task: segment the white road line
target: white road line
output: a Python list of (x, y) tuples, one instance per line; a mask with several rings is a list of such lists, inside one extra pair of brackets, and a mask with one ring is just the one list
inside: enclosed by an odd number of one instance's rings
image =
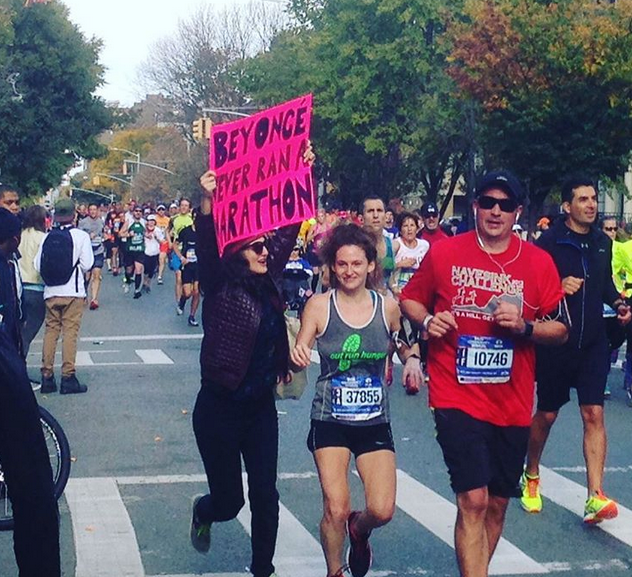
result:
[(170, 365), (174, 364), (173, 360), (168, 356), (160, 349), (136, 349), (135, 352), (141, 359), (145, 364), (162, 365)]
[[(80, 337), (80, 342), (88, 342), (92, 343), (99, 342), (114, 342), (137, 341), (149, 341), (172, 340), (200, 340), (203, 338), (203, 334), (197, 333), (173, 334), (166, 334), (153, 335), (114, 335), (100, 336)], [(37, 339), (32, 342), (35, 343), (43, 344), (43, 339)]]
[(172, 340), (201, 340), (204, 334), (196, 333), (194, 334), (170, 334), (148, 335), (131, 335), (82, 337), (80, 339), (81, 342), (107, 342), (112, 341), (116, 342), (133, 341), (149, 341)]
[(65, 490), (65, 495), (71, 514), (76, 553), (76, 577), (145, 577), (145, 574), (134, 529), (114, 479), (70, 479)]
[[(541, 486), (543, 497), (572, 512), (583, 518), (583, 508), (586, 498), (586, 488), (545, 467), (540, 467)], [(627, 545), (632, 547), (632, 511), (618, 504), (619, 514), (616, 519), (605, 521), (597, 526), (600, 529)]]
[[(145, 365), (173, 365), (174, 361), (161, 349), (136, 349), (135, 352), (141, 361), (109, 361), (103, 362), (95, 361), (91, 356), (95, 354), (114, 353), (120, 353), (118, 350), (77, 351), (76, 358), (76, 363), (77, 367), (116, 366)], [(41, 366), (38, 364), (30, 364), (27, 366), (33, 368)], [(61, 363), (55, 363), (55, 367), (61, 366)], [(59, 353), (57, 358), (62, 358)]]
[(80, 367), (91, 366), (95, 364), (90, 356), (90, 352), (86, 351), (77, 351), (75, 364)]
[[(275, 557), (274, 561), (276, 572), (279, 577), (291, 577), (297, 575), (304, 577), (320, 577), (327, 572), (322, 550), (319, 543), (282, 503), (279, 503), (279, 527)], [(249, 536), (251, 533), (251, 523), (250, 506), (247, 496), (247, 491), (244, 491), (246, 503), (237, 517)], [(247, 475), (243, 474), (244, 486), (247, 486)]]
[[(404, 472), (397, 469), (397, 493), (396, 502), (398, 507), (451, 547), (454, 548), (454, 526), (456, 518), (456, 506), (452, 503), (420, 483)], [(490, 575), (536, 574), (543, 574), (548, 573), (547, 568), (535, 561), (502, 537), (491, 562), (489, 571)]]
[(551, 572), (570, 572), (571, 575), (579, 571), (608, 571), (608, 574), (613, 571), (627, 571), (628, 575), (631, 567), (629, 561), (620, 559), (612, 559), (610, 560), (601, 560), (570, 562), (548, 562), (542, 564)]
[[(561, 466), (559, 467), (550, 467), (549, 469), (553, 471), (559, 472), (576, 473), (586, 473), (587, 470), (585, 466)], [(632, 471), (632, 465), (627, 466), (619, 466), (605, 467), (604, 470), (605, 473), (627, 473)]]
[[(165, 484), (196, 483), (206, 483), (207, 479), (204, 474), (190, 474), (188, 475), (169, 475), (147, 476), (124, 476), (114, 478), (119, 485), (142, 485)], [(308, 472), (290, 473), (286, 473), (282, 472), (278, 474), (278, 479), (283, 480), (308, 479), (317, 478), (317, 473), (309, 471)], [(88, 479), (102, 479), (100, 478), (85, 478)]]
[(139, 485), (162, 484), (195, 483), (206, 482), (207, 478), (204, 474), (193, 474), (191, 475), (167, 475), (151, 476), (121, 477), (116, 477), (116, 482), (120, 485)]
[(213, 573), (215, 574), (208, 573), (203, 574), (188, 574), (168, 575), (164, 575), (162, 574), (154, 577), (252, 577), (252, 573)]

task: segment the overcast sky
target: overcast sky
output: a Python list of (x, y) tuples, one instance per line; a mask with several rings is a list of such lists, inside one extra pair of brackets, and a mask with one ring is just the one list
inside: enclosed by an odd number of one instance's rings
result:
[(177, 0), (108, 0), (96, 3), (88, 0), (60, 0), (70, 8), (70, 17), (88, 37), (97, 36), (105, 42), (100, 61), (107, 69), (105, 77), (107, 83), (97, 93), (109, 101), (118, 101), (123, 105), (130, 105), (142, 99), (144, 94), (137, 85), (137, 70), (146, 59), (152, 45), (158, 40), (176, 30), (179, 19), (187, 19), (200, 5), (209, 4), (219, 9), (237, 3), (245, 3), (246, 0)]

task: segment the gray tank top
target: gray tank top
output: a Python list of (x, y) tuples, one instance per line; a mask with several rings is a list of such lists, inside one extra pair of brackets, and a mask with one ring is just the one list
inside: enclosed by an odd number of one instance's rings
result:
[(389, 331), (385, 316), (384, 298), (375, 291), (371, 291), (373, 303), (373, 313), (368, 323), (361, 327), (353, 327), (346, 323), (340, 315), (337, 304), (336, 291), (331, 290), (328, 306), (328, 318), (324, 331), (317, 338), (317, 344), (321, 365), (321, 373), (316, 383), (316, 389), (311, 412), (311, 420), (334, 422), (356, 426), (381, 424), (390, 422), (390, 413), (387, 390), (385, 383), (385, 368), (389, 345)]

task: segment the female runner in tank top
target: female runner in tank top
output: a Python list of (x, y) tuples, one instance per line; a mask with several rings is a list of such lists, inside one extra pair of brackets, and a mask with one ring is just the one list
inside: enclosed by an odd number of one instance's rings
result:
[[(416, 346), (411, 349), (401, 341), (394, 342), (390, 337), (400, 329), (400, 312), (397, 303), (391, 297), (384, 297), (374, 290), (377, 252), (371, 235), (355, 224), (334, 228), (320, 253), (330, 269), (332, 290), (325, 294), (315, 295), (308, 301), (302, 317), (302, 326), (290, 358), (299, 368), (310, 365), (311, 349), (316, 339), (321, 362), (321, 373), (316, 383), (316, 391), (311, 412), (311, 428), (308, 439), (308, 446), (314, 457), (323, 493), (324, 512), (321, 524), (321, 541), (330, 577), (341, 577), (346, 568), (343, 562), (343, 550), (347, 529), (350, 537), (349, 568), (354, 577), (362, 577), (368, 572), (371, 562), (371, 549), (367, 540), (372, 530), (389, 522), (394, 512), (396, 477), (394, 446), (391, 432), (388, 396), (384, 378), (386, 361), (395, 347), (404, 365), (404, 378), (419, 385), (423, 380)], [(350, 493), (348, 481), (349, 468), (352, 452), (355, 457), (357, 470), (364, 485), (366, 508), (362, 511), (351, 511)]]
[(400, 293), (419, 267), (421, 262), (430, 249), (430, 245), (428, 241), (415, 238), (419, 229), (417, 219), (415, 215), (406, 211), (398, 219), (400, 233), (399, 244), (399, 248), (395, 256), (395, 272), (391, 277), (390, 287), (394, 296), (398, 298)]

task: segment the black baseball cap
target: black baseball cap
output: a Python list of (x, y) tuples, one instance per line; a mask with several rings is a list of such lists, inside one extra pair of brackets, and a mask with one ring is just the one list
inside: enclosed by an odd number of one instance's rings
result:
[(439, 211), (436, 204), (433, 202), (428, 202), (423, 205), (420, 212), (423, 218), (427, 218), (433, 216), (439, 216)]
[(495, 188), (502, 190), (512, 197), (518, 204), (522, 204), (524, 200), (524, 191), (519, 181), (511, 172), (502, 170), (500, 171), (492, 171), (487, 173), (479, 179), (476, 189), (475, 196), (479, 197), (488, 190)]

